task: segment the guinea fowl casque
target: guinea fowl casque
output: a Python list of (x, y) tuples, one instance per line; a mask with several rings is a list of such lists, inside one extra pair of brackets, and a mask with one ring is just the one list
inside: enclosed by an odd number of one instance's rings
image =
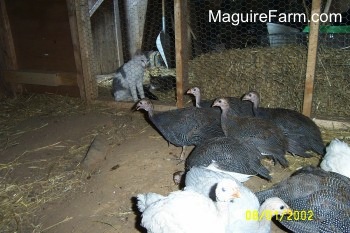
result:
[[(252, 107), (252, 104), (249, 102), (241, 101), (240, 98), (232, 97), (226, 97), (230, 104), (232, 108), (233, 108), (237, 115), (242, 116), (252, 116), (254, 115)], [(196, 107), (211, 108), (214, 101), (215, 100), (204, 100), (206, 101), (201, 100), (201, 93), (199, 88), (197, 87), (192, 87), (194, 88), (190, 88), (187, 92), (187, 94), (193, 95), (195, 98), (195, 105)], [(219, 109), (216, 111), (220, 113), (220, 110)]]
[(261, 154), (254, 146), (239, 139), (230, 137), (217, 137), (209, 139), (205, 142), (196, 146), (186, 159), (186, 168), (190, 169), (195, 166), (200, 166), (207, 167), (210, 169), (228, 173), (241, 182), (245, 182), (251, 177), (257, 175), (267, 179), (271, 179), (269, 172), (261, 163)]
[(335, 172), (341, 174), (350, 178), (350, 169), (349, 165), (350, 159), (350, 148), (348, 144), (344, 142), (337, 139), (333, 139), (327, 147), (326, 149), (326, 153), (320, 165), (321, 168), (326, 171), (330, 171)]
[(326, 232), (350, 232), (350, 178), (336, 173), (324, 171), (320, 168), (309, 167), (301, 168), (290, 177), (266, 190), (255, 193), (261, 202), (265, 201), (268, 197), (277, 196), (284, 200), (293, 210), (296, 215), (298, 212), (298, 220), (295, 216), (289, 220), (280, 221), (282, 225), (294, 232), (303, 233)]
[(288, 109), (280, 108), (265, 108), (259, 107), (260, 99), (259, 94), (255, 91), (247, 92), (241, 100), (247, 100), (253, 103), (254, 115), (259, 118), (270, 120), (280, 128), (286, 136), (288, 141), (288, 149), (287, 149), (290, 153), (298, 155), (304, 157), (311, 157), (311, 155), (306, 152), (311, 150), (321, 155), (324, 155), (324, 149), (325, 149), (319, 128), (310, 118), (296, 111)]
[[(210, 109), (204, 109), (193, 107), (179, 109), (156, 113), (154, 114), (153, 105), (149, 99), (141, 99), (136, 106), (137, 110), (143, 109), (148, 112), (149, 119), (165, 139), (176, 146), (180, 146), (184, 148), (186, 146), (197, 145), (210, 138), (224, 136), (219, 119), (214, 115)], [(181, 154), (180, 159), (183, 159), (184, 149)]]
[[(178, 191), (172, 192), (169, 196), (160, 198), (144, 208), (143, 199), (145, 194), (139, 194), (137, 197), (141, 202), (143, 210), (141, 225), (145, 227), (149, 232), (156, 233), (164, 232), (171, 233), (191, 233), (195, 232), (208, 233), (254, 232), (265, 233), (270, 232), (271, 221), (264, 219), (261, 221), (246, 219), (246, 211), (257, 211), (262, 212), (268, 210), (276, 214), (283, 214), (291, 211), (287, 204), (280, 199), (275, 197), (267, 200), (260, 206), (257, 198), (249, 189), (245, 187), (237, 180), (217, 177), (217, 183), (215, 188), (216, 202), (215, 202), (207, 196), (197, 192), (195, 188), (190, 185), (185, 187), (184, 191)], [(214, 172), (206, 169), (204, 170), (199, 169), (191, 175), (203, 180), (200, 176), (207, 172)], [(208, 174), (203, 175), (208, 177)]]
[(221, 123), (224, 134), (228, 137), (232, 137), (239, 138), (249, 144), (253, 145), (260, 151), (261, 157), (267, 157), (279, 162), (284, 167), (288, 166), (288, 162), (285, 157), (286, 150), (288, 145), (287, 141), (281, 130), (275, 125), (271, 122), (261, 119), (253, 117), (239, 117), (230, 106), (230, 104), (226, 98), (219, 98), (214, 101), (213, 106), (221, 107)]
[(148, 232), (157, 233), (180, 233), (191, 233), (195, 232), (208, 233), (225, 233), (228, 222), (229, 216), (228, 206), (231, 200), (240, 196), (238, 186), (234, 183), (224, 179), (217, 184), (216, 192), (216, 202), (207, 197), (192, 190), (175, 191), (164, 197), (159, 196), (157, 201), (157, 197), (153, 198), (153, 202), (149, 202), (145, 207), (144, 201), (145, 199), (144, 194), (137, 195), (138, 202), (138, 206), (141, 206), (140, 210), (143, 210), (142, 216), (141, 225), (146, 228)]

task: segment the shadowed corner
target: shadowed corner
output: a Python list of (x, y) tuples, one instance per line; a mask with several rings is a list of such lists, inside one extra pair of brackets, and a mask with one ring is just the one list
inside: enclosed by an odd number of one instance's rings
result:
[(135, 227), (139, 232), (143, 233), (147, 233), (147, 230), (141, 226), (142, 213), (139, 210), (137, 206), (137, 197), (131, 197), (131, 204), (132, 204), (131, 208), (135, 215)]

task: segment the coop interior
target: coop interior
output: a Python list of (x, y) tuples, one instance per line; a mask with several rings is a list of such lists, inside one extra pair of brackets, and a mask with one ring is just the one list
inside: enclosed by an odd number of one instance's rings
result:
[[(185, 92), (192, 87), (199, 87), (202, 100), (214, 101), (218, 97), (241, 97), (252, 89), (260, 93), (260, 107), (292, 109), (313, 119), (320, 129), (325, 147), (335, 138), (350, 143), (350, 0), (262, 0), (220, 0), (216, 1), (202, 0), (49, 0), (0, 0), (0, 232), (147, 232), (141, 226), (141, 215), (135, 206), (135, 194), (146, 192), (156, 192), (166, 195), (180, 187), (173, 184), (173, 172), (184, 169), (184, 164), (177, 160), (182, 148), (168, 143), (153, 125), (144, 111), (136, 111), (136, 103), (143, 98), (150, 99), (156, 111), (163, 112), (195, 106), (195, 98)], [(319, 166), (322, 157), (315, 154), (310, 158), (302, 158), (289, 153), (285, 156), (289, 163), (288, 169), (264, 160), (263, 164), (271, 171), (272, 183), (255, 176), (245, 184), (254, 191), (260, 191), (290, 176), (296, 170), (305, 165)], [(269, 14), (273, 9), (273, 14), (295, 15), (282, 23), (276, 16), (267, 21), (247, 19), (252, 13)], [(292, 232), (274, 222), (272, 233)], [(323, 21), (309, 22), (315, 12), (323, 15)], [(243, 15), (238, 23), (238, 14)], [(90, 159), (91, 154), (99, 157)]]

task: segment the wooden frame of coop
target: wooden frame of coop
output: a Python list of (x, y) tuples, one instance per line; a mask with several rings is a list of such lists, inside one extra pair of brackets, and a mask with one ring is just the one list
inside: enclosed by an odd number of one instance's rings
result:
[[(91, 18), (98, 10), (104, 0), (55, 0), (49, 4), (44, 1), (36, 0), (41, 4), (39, 8), (47, 8), (48, 14), (37, 18), (35, 10), (23, 11), (27, 7), (31, 9), (29, 5), (39, 6), (39, 4), (25, 3), (27, 1), (14, 1), (0, 0), (1, 14), (0, 24), (1, 36), (1, 51), (0, 55), (1, 73), (0, 81), (9, 83), (14, 93), (24, 85), (31, 90), (44, 92), (63, 93), (79, 96), (88, 103), (97, 98), (98, 94), (95, 77), (97, 64), (93, 64), (95, 54), (92, 43), (93, 37), (91, 30)], [(188, 84), (188, 64), (189, 54), (188, 49), (190, 41), (189, 37), (190, 33), (187, 21), (188, 11), (188, 1), (174, 0), (175, 42), (176, 64), (176, 105), (179, 109), (185, 105), (183, 97)], [(319, 22), (311, 22), (310, 31), (306, 74), (303, 105), (303, 113), (310, 117), (311, 111), (317, 53)], [(114, 63), (110, 66), (121, 66), (123, 62), (118, 0), (111, 0), (113, 4), (113, 20), (115, 25), (114, 56)], [(22, 21), (13, 14), (15, 8), (22, 7), (22, 11), (29, 19), (34, 18), (45, 21), (42, 28), (31, 26), (21, 25)], [(320, 13), (321, 0), (312, 0), (312, 13)], [(23, 37), (24, 26), (32, 31), (33, 37), (29, 38)], [(61, 33), (55, 33), (52, 26), (57, 26)], [(52, 35), (48, 38), (41, 38), (37, 35)], [(56, 9), (60, 14), (55, 13), (49, 9)], [(59, 43), (63, 40), (65, 44)], [(137, 42), (134, 47), (138, 47)], [(35, 49), (40, 51), (33, 51)]]

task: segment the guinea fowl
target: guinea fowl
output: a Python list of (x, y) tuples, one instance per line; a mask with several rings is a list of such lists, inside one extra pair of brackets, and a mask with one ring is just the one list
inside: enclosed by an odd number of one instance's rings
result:
[(255, 193), (261, 203), (268, 198), (274, 196), (280, 197), (293, 209), (294, 213), (292, 217), (288, 220), (281, 221), (281, 224), (294, 232), (308, 233), (321, 232), (350, 232), (350, 179), (339, 174), (325, 171), (319, 168), (309, 167), (301, 168), (290, 177), (266, 190)]
[(259, 107), (260, 99), (259, 94), (255, 91), (247, 92), (241, 100), (248, 100), (253, 103), (253, 107), (255, 116), (261, 118), (271, 120), (275, 124), (283, 131), (287, 138), (288, 142), (288, 149), (287, 149), (290, 153), (298, 155), (304, 157), (311, 157), (311, 155), (306, 152), (311, 150), (321, 155), (324, 155), (324, 146), (320, 131), (317, 125), (308, 117), (296, 111), (288, 109), (282, 108), (265, 108)]
[(348, 177), (350, 178), (350, 170), (349, 166), (350, 158), (350, 148), (348, 144), (344, 142), (337, 139), (335, 139), (331, 141), (331, 143), (327, 146), (326, 151), (326, 153), (320, 165), (321, 168), (326, 171), (330, 171), (335, 172)]
[(237, 184), (225, 179), (217, 183), (216, 194), (216, 202), (207, 197), (192, 190), (174, 191), (167, 196), (154, 201), (148, 205), (144, 206), (144, 194), (137, 195), (137, 199), (142, 201), (140, 210), (143, 209), (141, 225), (146, 228), (148, 232), (157, 233), (161, 233), (165, 232), (170, 233), (191, 233), (195, 232), (208, 233), (225, 233), (229, 218), (228, 206), (231, 200), (240, 196)]
[(270, 180), (271, 178), (267, 169), (260, 163), (261, 157), (260, 152), (253, 146), (240, 139), (230, 137), (217, 137), (209, 139), (205, 142), (195, 147), (186, 160), (186, 168), (190, 169), (195, 166), (203, 166), (215, 171), (219, 171), (231, 174), (231, 175), (241, 182), (245, 182), (251, 177), (257, 175)]
[[(149, 232), (156, 233), (161, 232), (174, 233), (183, 232), (181, 233), (198, 232), (205, 233), (254, 232), (265, 233), (270, 232), (270, 221), (264, 218), (262, 221), (252, 220), (246, 220), (246, 211), (258, 211), (262, 213), (269, 211), (274, 214), (283, 214), (291, 211), (287, 204), (280, 199), (275, 197), (267, 200), (260, 206), (256, 196), (247, 188), (242, 185), (239, 181), (232, 179), (218, 178), (215, 190), (216, 196), (216, 202), (205, 196), (195, 191), (192, 186), (185, 187), (184, 191), (178, 191), (172, 192), (169, 196), (160, 198), (144, 208), (141, 202), (143, 210), (141, 225), (145, 227)], [(143, 200), (145, 194), (139, 194), (136, 198)]]
[[(234, 110), (239, 116), (252, 116), (254, 115), (252, 107), (252, 104), (249, 102), (243, 101), (242, 102), (240, 98), (232, 97), (226, 97)], [(210, 100), (202, 101), (201, 98), (201, 93), (199, 88), (197, 87), (192, 87), (194, 88), (190, 88), (187, 92), (187, 94), (193, 95), (195, 98), (195, 106), (198, 107), (208, 108), (212, 107), (214, 100)], [(217, 111), (220, 112), (220, 110)]]
[(281, 130), (277, 126), (270, 122), (265, 120), (253, 117), (239, 117), (235, 111), (230, 107), (229, 101), (225, 98), (219, 98), (214, 101), (213, 106), (221, 107), (221, 123), (224, 134), (228, 137), (232, 137), (239, 138), (243, 140), (248, 144), (250, 144), (254, 146), (260, 151), (261, 157), (267, 157), (279, 162), (284, 167), (288, 166), (288, 162), (285, 157), (286, 150), (288, 145), (287, 141)]
[[(229, 204), (229, 215), (230, 219), (228, 225), (228, 232), (260, 232), (269, 232), (270, 225), (268, 221), (257, 221), (257, 219), (253, 219), (253, 215), (257, 214), (260, 207), (260, 214), (267, 210), (272, 212), (277, 205), (278, 214), (283, 214), (288, 212), (289, 208), (282, 200), (273, 198), (265, 203), (264, 206), (260, 206), (259, 202), (256, 196), (250, 189), (246, 187), (231, 175), (224, 173), (210, 170), (204, 167), (193, 167), (188, 171), (187, 171), (185, 180), (186, 190), (192, 190), (209, 197), (213, 199), (215, 196), (215, 192), (216, 184), (223, 179), (228, 179), (236, 183), (240, 191), (240, 198), (237, 198)], [(251, 217), (251, 219), (247, 219), (247, 217)], [(282, 210), (279, 208), (282, 207)]]
[(149, 99), (141, 99), (136, 106), (137, 110), (143, 109), (148, 112), (149, 119), (165, 139), (172, 144), (183, 147), (180, 159), (183, 159), (184, 151), (185, 146), (197, 145), (210, 138), (224, 136), (221, 128), (220, 119), (213, 115), (211, 109), (204, 109), (193, 107), (179, 109), (156, 113), (153, 112), (153, 105)]

